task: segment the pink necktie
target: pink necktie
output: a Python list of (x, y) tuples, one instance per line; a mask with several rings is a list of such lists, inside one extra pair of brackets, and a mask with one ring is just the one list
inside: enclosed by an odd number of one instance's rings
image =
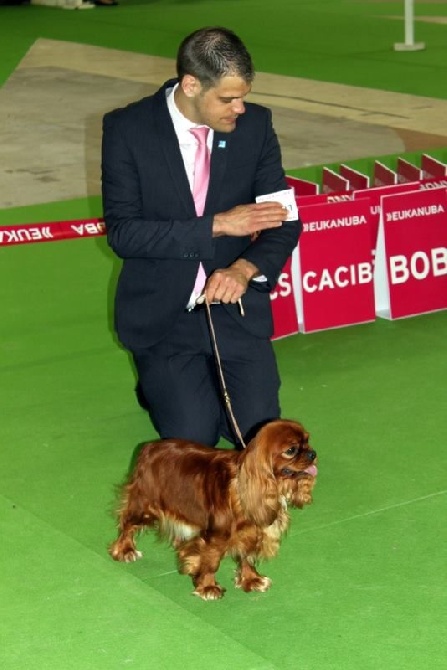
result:
[(195, 204), (196, 212), (197, 216), (202, 216), (204, 211), (210, 173), (210, 153), (207, 144), (207, 138), (209, 131), (209, 127), (190, 128), (191, 134), (196, 138), (198, 145), (195, 156), (194, 173), (193, 188), (192, 192)]
[[(199, 127), (190, 129), (191, 134), (198, 140), (198, 146), (196, 152), (194, 167), (194, 176), (192, 192), (197, 216), (202, 216), (205, 206), (210, 174), (210, 153), (207, 144), (207, 138), (209, 131), (209, 127)], [(195, 299), (200, 296), (206, 281), (206, 275), (202, 263), (200, 263), (195, 282), (193, 299)]]

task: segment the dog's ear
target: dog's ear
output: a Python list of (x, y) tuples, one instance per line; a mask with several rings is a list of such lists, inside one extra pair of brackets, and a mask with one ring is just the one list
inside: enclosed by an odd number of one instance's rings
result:
[(256, 437), (243, 454), (239, 475), (239, 490), (242, 508), (247, 516), (258, 526), (266, 527), (272, 524), (277, 517), (280, 506), (279, 496), (277, 483), (273, 473), (271, 460), (265, 450), (258, 447)]

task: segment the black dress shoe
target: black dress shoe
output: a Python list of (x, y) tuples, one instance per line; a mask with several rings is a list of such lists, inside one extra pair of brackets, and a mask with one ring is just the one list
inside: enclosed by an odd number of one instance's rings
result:
[(115, 0), (93, 0), (95, 6), (100, 7), (110, 7), (117, 6), (119, 3)]

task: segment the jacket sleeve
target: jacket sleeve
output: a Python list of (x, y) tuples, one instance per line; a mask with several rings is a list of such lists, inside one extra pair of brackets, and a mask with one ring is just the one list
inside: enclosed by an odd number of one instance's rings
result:
[[(253, 286), (259, 290), (268, 291), (272, 290), (276, 284), (283, 267), (297, 245), (302, 229), (302, 222), (298, 219), (284, 222), (281, 227), (263, 231), (249, 247), (243, 252), (242, 257), (254, 264), (267, 279), (267, 282), (252, 282)], [(263, 145), (259, 157), (256, 174), (255, 196), (277, 192), (288, 188), (283, 168), (280, 148), (277, 137), (272, 125), (271, 110), (267, 110)]]

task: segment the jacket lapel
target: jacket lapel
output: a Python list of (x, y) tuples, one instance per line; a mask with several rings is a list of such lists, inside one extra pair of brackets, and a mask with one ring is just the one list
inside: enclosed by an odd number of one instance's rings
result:
[[(195, 216), (195, 206), (174, 127), (166, 104), (166, 89), (173, 86), (177, 81), (173, 80), (166, 83), (154, 96), (155, 110), (155, 121), (158, 135), (160, 139), (160, 150), (165, 159), (169, 169), (173, 186), (187, 211), (189, 216)], [(210, 178), (204, 214), (215, 211), (226, 169), (228, 152), (231, 134), (215, 132), (213, 140), (213, 149), (211, 155)]]
[(178, 142), (177, 136), (166, 103), (166, 89), (175, 84), (175, 81), (169, 82), (155, 94), (155, 122), (160, 143), (160, 151), (167, 163), (171, 178), (172, 187), (176, 190), (179, 197), (187, 211), (189, 216), (195, 216), (195, 207)]
[(226, 169), (228, 152), (230, 140), (229, 134), (216, 132), (215, 131), (213, 141), (213, 149), (211, 154), (210, 177), (205, 208), (205, 214), (214, 211), (219, 197)]

